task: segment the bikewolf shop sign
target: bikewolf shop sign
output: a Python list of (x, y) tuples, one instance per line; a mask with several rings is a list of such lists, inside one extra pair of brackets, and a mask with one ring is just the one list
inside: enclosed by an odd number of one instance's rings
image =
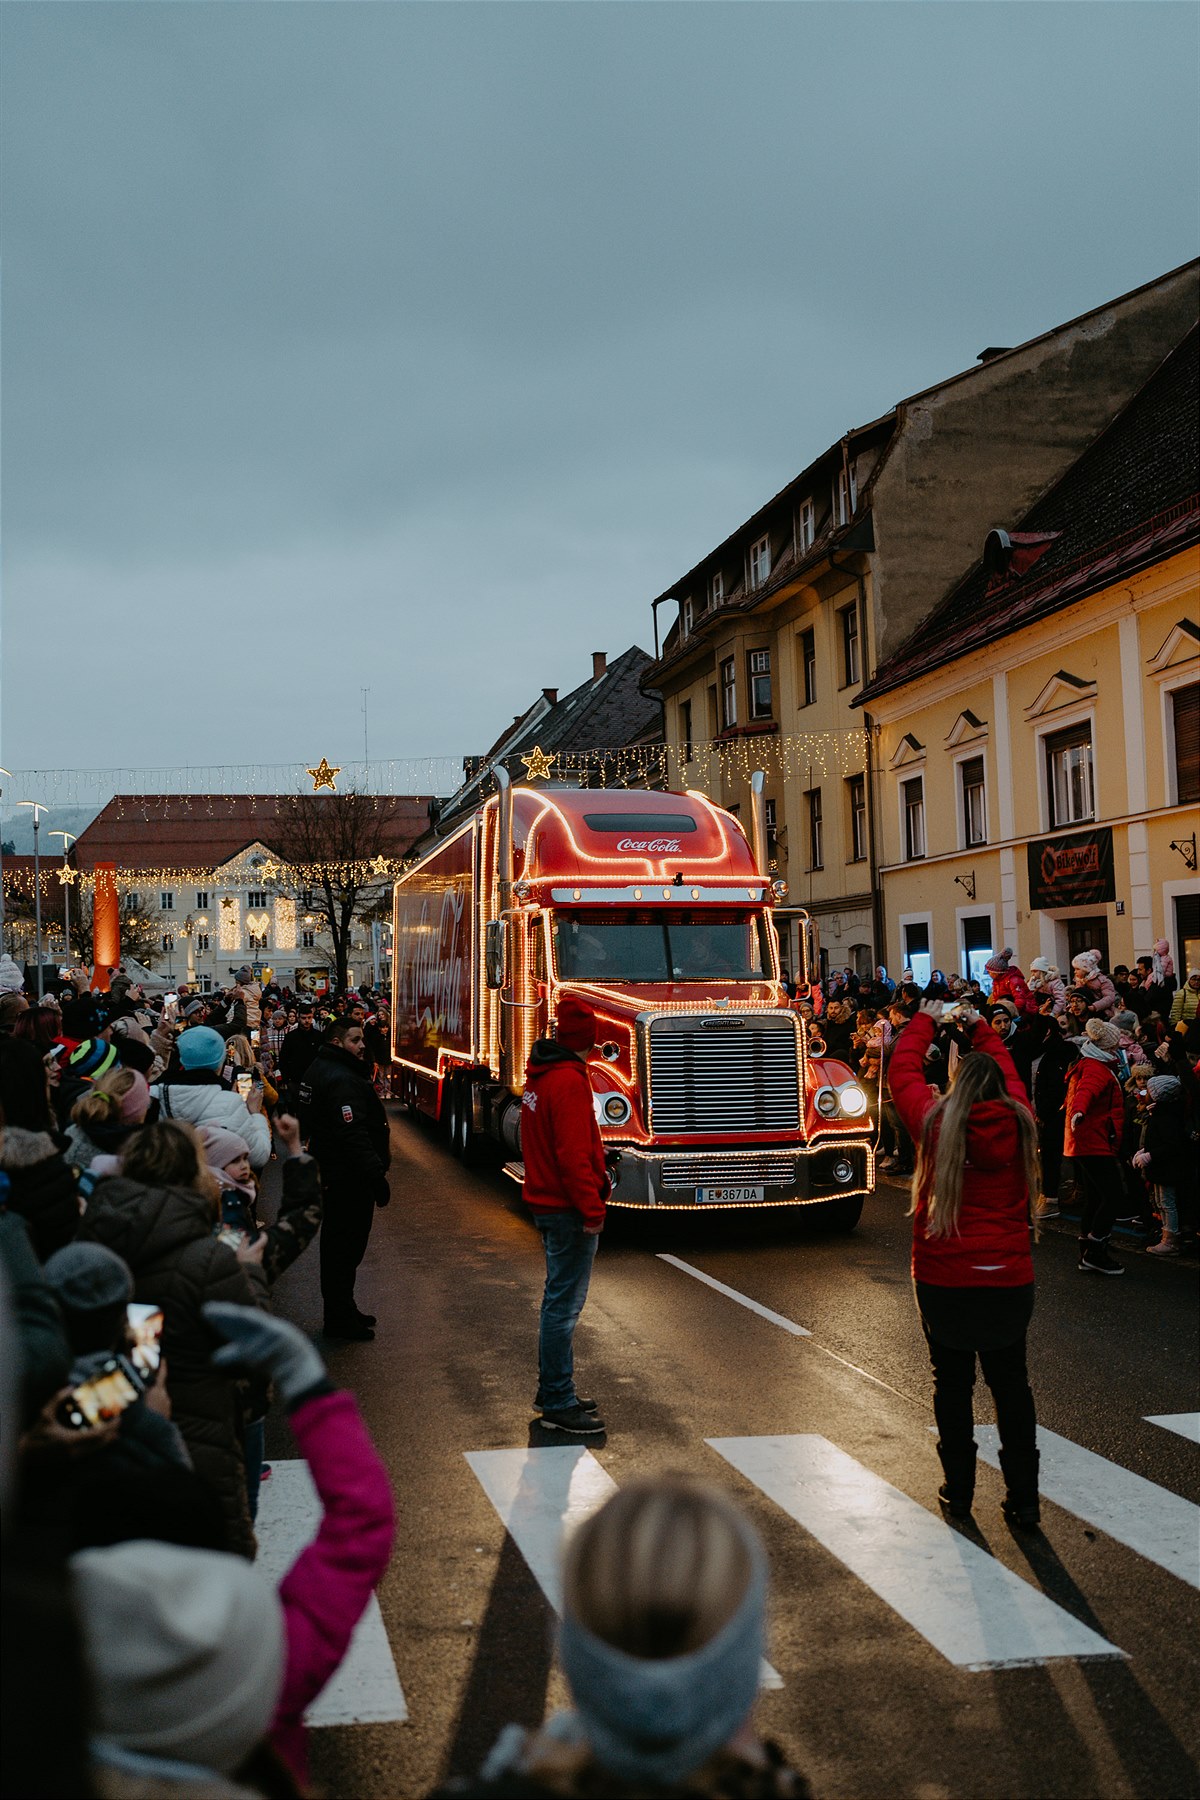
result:
[(1115, 879), (1112, 829), (1104, 827), (1089, 832), (1034, 841), (1027, 845), (1030, 905), (1031, 911), (1115, 901)]

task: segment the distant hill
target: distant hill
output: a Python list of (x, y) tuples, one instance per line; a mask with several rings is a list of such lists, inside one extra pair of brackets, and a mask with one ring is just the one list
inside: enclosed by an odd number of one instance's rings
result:
[[(60, 807), (43, 814), (39, 836), (42, 855), (57, 857), (62, 850), (62, 841), (49, 835), (53, 831), (65, 831), (78, 837), (94, 819), (100, 809), (95, 807)], [(6, 804), (0, 831), (0, 840), (13, 843), (15, 855), (32, 855), (34, 846), (33, 839), (32, 814), (23, 810), (8, 810), (6, 794)]]

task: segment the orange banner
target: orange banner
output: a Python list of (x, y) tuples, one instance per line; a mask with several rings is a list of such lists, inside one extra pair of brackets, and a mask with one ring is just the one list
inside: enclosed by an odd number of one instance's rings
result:
[(107, 992), (110, 984), (110, 972), (116, 969), (120, 961), (120, 923), (115, 864), (97, 864), (94, 871), (93, 922), (94, 974), (93, 985), (98, 991)]

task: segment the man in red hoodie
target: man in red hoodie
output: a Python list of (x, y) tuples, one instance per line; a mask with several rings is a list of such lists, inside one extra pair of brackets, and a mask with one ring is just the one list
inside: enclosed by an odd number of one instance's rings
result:
[(594, 1012), (569, 990), (559, 997), (555, 1037), (536, 1041), (527, 1066), (521, 1118), (521, 1142), (525, 1171), (524, 1196), (542, 1236), (546, 1260), (546, 1277), (539, 1324), (539, 1386), (535, 1403), (547, 1428), (594, 1436), (606, 1429), (593, 1401), (579, 1399), (574, 1383), (573, 1334), (586, 1298), (610, 1185), (585, 1061), (597, 1038)]

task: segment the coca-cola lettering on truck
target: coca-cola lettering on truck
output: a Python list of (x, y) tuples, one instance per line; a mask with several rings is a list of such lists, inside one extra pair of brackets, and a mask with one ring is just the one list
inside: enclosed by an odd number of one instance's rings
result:
[[(397, 882), (394, 901), (394, 1053), (396, 1089), (412, 1107), (440, 1121), (455, 1153), (467, 1156), (485, 1139), (500, 1147), (508, 1173), (521, 1180), (520, 1123), (526, 1061), (535, 1038), (553, 1034), (558, 999), (566, 988), (578, 992), (598, 1015), (598, 1047), (588, 1062), (596, 1113), (615, 1176), (611, 1204), (676, 1212), (771, 1205), (821, 1205), (845, 1227), (853, 1226), (874, 1180), (873, 1127), (866, 1095), (848, 1067), (827, 1057), (817, 1031), (792, 1010), (781, 982), (777, 911), (787, 888), (767, 875), (761, 777), (755, 777), (751, 838), (738, 820), (700, 794), (512, 787), (497, 770), (498, 792)], [(794, 908), (787, 921), (799, 927), (803, 979), (820, 976), (815, 926)]]

